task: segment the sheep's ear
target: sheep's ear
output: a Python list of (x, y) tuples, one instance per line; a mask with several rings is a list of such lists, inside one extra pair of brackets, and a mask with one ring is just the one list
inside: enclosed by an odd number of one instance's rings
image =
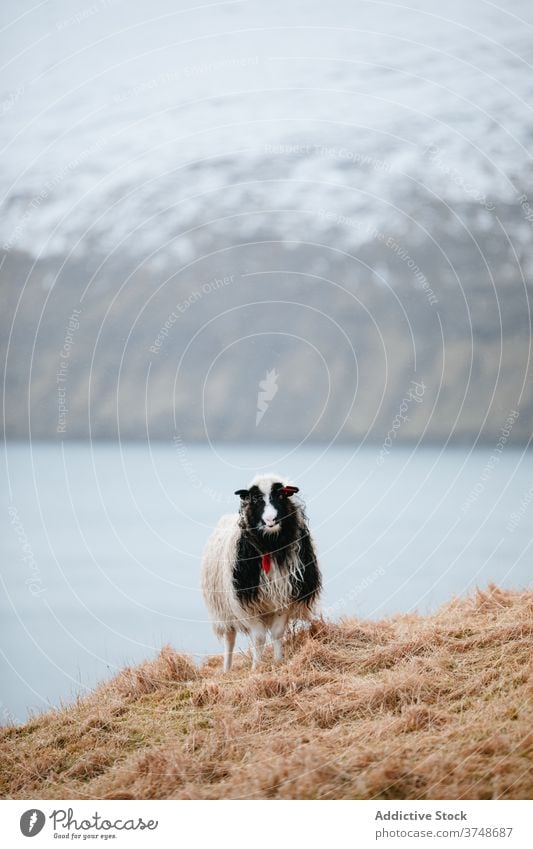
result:
[(282, 493), (287, 496), (290, 496), (298, 492), (299, 492), (299, 487), (289, 485), (282, 487)]
[(239, 495), (241, 499), (245, 499), (249, 494), (249, 490), (245, 489), (242, 489), (235, 491), (234, 495)]

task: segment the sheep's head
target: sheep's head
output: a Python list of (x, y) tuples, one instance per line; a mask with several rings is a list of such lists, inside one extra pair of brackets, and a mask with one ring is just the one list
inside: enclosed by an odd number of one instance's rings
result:
[(237, 490), (235, 494), (239, 495), (241, 499), (241, 512), (247, 527), (265, 535), (276, 534), (281, 530), (283, 524), (294, 517), (295, 507), (291, 497), (299, 491), (298, 487), (292, 485), (275, 475), (256, 476), (248, 488)]

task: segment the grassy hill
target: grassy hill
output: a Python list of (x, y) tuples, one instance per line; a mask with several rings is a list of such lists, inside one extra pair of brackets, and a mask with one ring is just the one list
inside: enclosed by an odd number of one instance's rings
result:
[(528, 679), (533, 630), (533, 592), (505, 592), (492, 587), (469, 598), (452, 601), (431, 616), (404, 615), (376, 622), (349, 620), (334, 623), (316, 620), (309, 629), (291, 634), (285, 665), (275, 669), (268, 660), (260, 672), (251, 674), (248, 656), (239, 657), (231, 674), (222, 675), (220, 657), (213, 657), (201, 668), (168, 647), (154, 660), (126, 670), (78, 703), (34, 718), (24, 725), (2, 728), (0, 791), (7, 798), (311, 798), (448, 799), (527, 798), (532, 792), (533, 711)]

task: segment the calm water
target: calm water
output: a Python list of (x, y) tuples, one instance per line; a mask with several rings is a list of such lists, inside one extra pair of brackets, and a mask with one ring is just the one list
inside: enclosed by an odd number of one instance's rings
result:
[(475, 450), (401, 447), (396, 445), (380, 467), (376, 462), (380, 447), (264, 447), (71, 444), (62, 446), (14, 444), (7, 446), (1, 462), (7, 469), (1, 489), (2, 557), (0, 710), (2, 722), (25, 719), (28, 712), (67, 701), (125, 665), (152, 656), (166, 642), (201, 659), (219, 647), (208, 626), (199, 588), (200, 555), (205, 539), (220, 514), (235, 508), (234, 489), (245, 486), (255, 471), (282, 471), (300, 485), (320, 554), (325, 583), (323, 609), (328, 616), (379, 617), (400, 611), (430, 611), (443, 601), (493, 581), (508, 587), (524, 587), (531, 578), (533, 482), (531, 456), (508, 446), (488, 468), (494, 445)]

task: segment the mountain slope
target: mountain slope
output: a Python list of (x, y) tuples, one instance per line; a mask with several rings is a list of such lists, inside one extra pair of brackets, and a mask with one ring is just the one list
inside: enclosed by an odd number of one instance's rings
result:
[(201, 670), (167, 647), (156, 660), (127, 670), (76, 705), (40, 716), (23, 725), (2, 729), (1, 793), (8, 798), (318, 798), (445, 799), (529, 798), (533, 789), (531, 711), (528, 687), (533, 594), (492, 589), (451, 603), (429, 617), (409, 615), (376, 622), (348, 620), (337, 624), (318, 621), (290, 639), (287, 662), (277, 669), (268, 664), (252, 675), (248, 657), (242, 657), (229, 675), (221, 675), (221, 658), (212, 658)]
[[(495, 440), (513, 410), (519, 411), (512, 438), (528, 441), (533, 400), (530, 358), (533, 211), (531, 205), (530, 4), (518, 0), (499, 10), (486, 3), (440, 3), (351, 2), (221, 3), (206, 10), (164, 0), (156, 4), (111, 2), (92, 7), (55, 0), (19, 16), (20, 5), (10, 0), (2, 6), (5, 91), (1, 94), (0, 269), (2, 352), (6, 360), (6, 433), (11, 437), (129, 437), (241, 439), (385, 439), (413, 380), (427, 385), (423, 404), (413, 407), (396, 438)], [(256, 428), (258, 384), (272, 368), (280, 375), (275, 402)], [(61, 357), (74, 309), (77, 323), (68, 357)]]

